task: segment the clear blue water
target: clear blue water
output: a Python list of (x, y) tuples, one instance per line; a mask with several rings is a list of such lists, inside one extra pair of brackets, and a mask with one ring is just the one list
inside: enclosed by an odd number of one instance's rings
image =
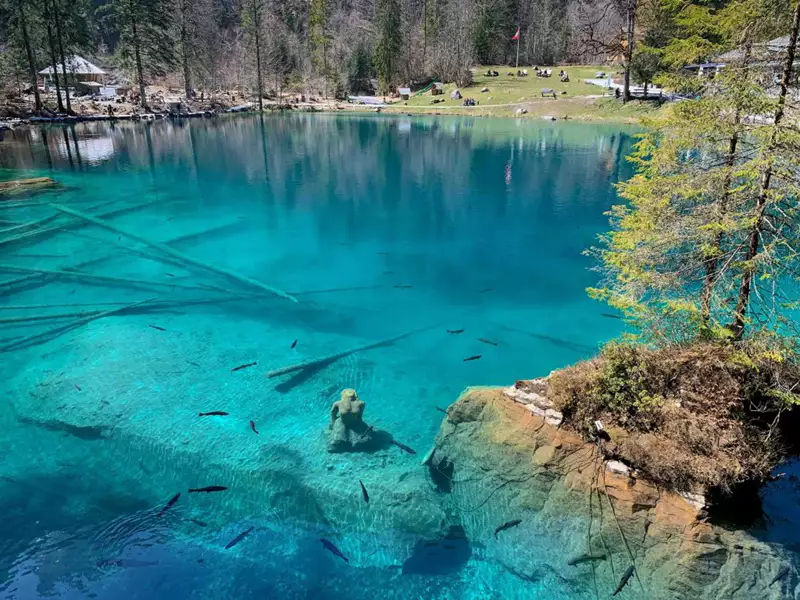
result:
[[(442, 412), (467, 385), (508, 385), (585, 358), (620, 331), (621, 322), (583, 292), (596, 281), (582, 252), (608, 224), (604, 213), (615, 201), (613, 183), (631, 173), (624, 160), (635, 131), (608, 126), (455, 119), (299, 116), (266, 118), (243, 117), (175, 123), (93, 125), (16, 130), (0, 143), (0, 177), (50, 175), (60, 188), (3, 204), (0, 241), (30, 230), (9, 228), (56, 214), (48, 201), (97, 215), (128, 208), (105, 219), (119, 229), (168, 244), (184, 254), (297, 295), (298, 303), (267, 295), (249, 285), (154, 251), (135, 240), (63, 214), (42, 227), (70, 226), (0, 246), (0, 301), (3, 409), (0, 413), (0, 598), (371, 598), (568, 598), (553, 581), (529, 583), (508, 572), (475, 540), (458, 568), (435, 574), (399, 574), (415, 545), (450, 524), (445, 506), (419, 463), (438, 431)], [(328, 454), (324, 440), (330, 404), (349, 386), (366, 402), (365, 420), (418, 451), (415, 457), (392, 446), (369, 454)], [(267, 371), (412, 332), (405, 338), (333, 361), (319, 369), (268, 379)], [(69, 327), (87, 311), (101, 311), (154, 297), (155, 305)], [(140, 283), (36, 274), (33, 269), (77, 271)], [(319, 537), (331, 539), (351, 560), (348, 566), (321, 547)], [(188, 495), (187, 488), (226, 485), (226, 492)], [(231, 550), (223, 546), (249, 526), (254, 531)], [(371, 492), (368, 506), (361, 501), (359, 478)], [(182, 497), (161, 516), (157, 514), (177, 491)], [(199, 418), (196, 413), (215, 409), (229, 415)], [(23, 317), (61, 314), (60, 318), (19, 321)], [(225, 297), (227, 302), (184, 303)]]

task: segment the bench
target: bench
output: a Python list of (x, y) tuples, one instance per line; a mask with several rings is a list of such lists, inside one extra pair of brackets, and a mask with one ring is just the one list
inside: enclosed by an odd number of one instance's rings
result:
[(553, 99), (557, 99), (557, 96), (554, 90), (550, 88), (542, 88), (541, 91), (541, 96), (543, 97), (552, 95)]

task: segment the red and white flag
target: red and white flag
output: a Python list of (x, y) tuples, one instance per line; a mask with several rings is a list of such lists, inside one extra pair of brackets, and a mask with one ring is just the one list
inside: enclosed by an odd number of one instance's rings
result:
[(511, 39), (511, 41), (515, 41), (519, 40), (520, 36), (520, 28), (518, 27), (515, 34), (514, 35)]

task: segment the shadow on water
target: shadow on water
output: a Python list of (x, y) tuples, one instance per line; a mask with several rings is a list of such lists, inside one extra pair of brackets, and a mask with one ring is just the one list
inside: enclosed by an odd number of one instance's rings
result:
[(337, 357), (329, 360), (323, 361), (302, 369), (298, 371), (288, 379), (279, 383), (274, 387), (275, 391), (284, 394), (290, 392), (295, 388), (305, 383), (311, 379), (316, 375), (343, 357)]
[(454, 524), (441, 538), (433, 540), (419, 540), (415, 545), (409, 558), (402, 564), (402, 574), (439, 575), (445, 575), (457, 572), (466, 565), (472, 554), (472, 548), (463, 527)]
[(56, 420), (40, 421), (19, 415), (17, 419), (21, 423), (44, 429), (48, 431), (64, 433), (85, 441), (94, 441), (106, 438), (105, 432), (105, 428), (97, 426), (77, 426), (61, 421)]
[(568, 350), (581, 356), (585, 356), (596, 352), (597, 348), (582, 343), (564, 339), (548, 335), (527, 331), (521, 329), (500, 324), (495, 324), (500, 328), (509, 331), (519, 333), (538, 340), (544, 341), (556, 347)]
[(3, 516), (4, 539), (14, 540), (12, 547), (3, 548), (0, 557), (0, 567), (9, 562), (30, 543), (55, 531), (76, 532), (83, 528), (95, 526), (99, 523), (149, 509), (149, 503), (127, 490), (114, 489), (100, 478), (87, 478), (81, 473), (65, 473), (57, 475), (38, 475), (21, 478), (0, 474), (0, 512)]

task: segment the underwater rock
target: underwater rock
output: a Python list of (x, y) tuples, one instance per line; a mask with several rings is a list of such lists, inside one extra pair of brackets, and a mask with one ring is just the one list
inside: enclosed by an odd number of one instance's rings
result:
[[(481, 558), (501, 565), (512, 573), (534, 573), (554, 597), (595, 598), (595, 580), (602, 596), (609, 596), (619, 584), (621, 571), (635, 559), (635, 574), (628, 583), (628, 593), (650, 600), (780, 599), (798, 584), (793, 574), (769, 586), (777, 571), (790, 563), (783, 551), (760, 541), (746, 531), (720, 527), (704, 519), (702, 495), (665, 492), (641, 477), (632, 480), (624, 464), (604, 464), (592, 443), (585, 442), (578, 434), (554, 427), (546, 394), (546, 380), (535, 380), (507, 388), (470, 388), (452, 405), (442, 423), (428, 465), (428, 474), (440, 493), (448, 493), (469, 541), (487, 543)], [(514, 529), (498, 542), (493, 541), (493, 527), (512, 518), (524, 519), (526, 530)], [(579, 555), (608, 555), (608, 560), (569, 566), (569, 560)]]
[(328, 451), (333, 453), (338, 452), (369, 452), (385, 447), (391, 440), (391, 435), (366, 424), (363, 420), (365, 404), (357, 395), (354, 389), (346, 389), (341, 392), (340, 399), (332, 404), (330, 412), (330, 421), (328, 431)]

